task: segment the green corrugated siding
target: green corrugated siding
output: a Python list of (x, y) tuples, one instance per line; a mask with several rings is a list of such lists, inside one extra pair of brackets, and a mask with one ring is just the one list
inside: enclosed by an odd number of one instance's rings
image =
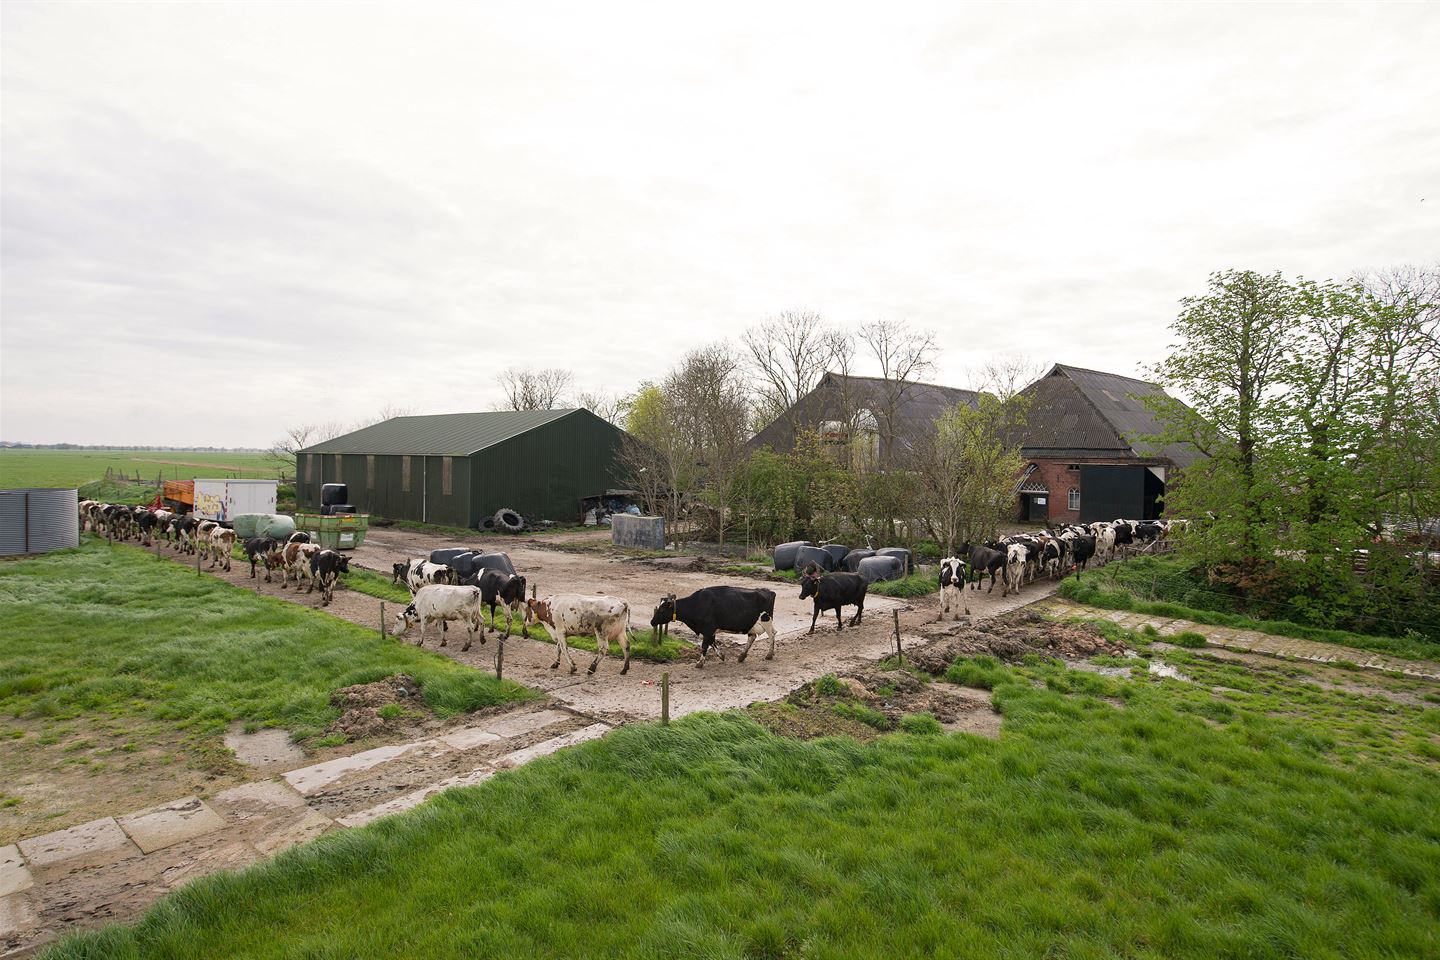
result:
[(468, 457), (454, 456), (451, 495), (443, 493), (443, 456), (412, 456), (410, 490), (403, 490), (403, 456), (376, 454), (373, 485), (369, 480), (366, 454), (338, 454), (329, 454), (309, 454), (310, 471), (300, 464), (297, 497), (301, 511), (318, 511), (322, 483), (345, 482), (351, 503), (361, 512), (391, 518), (472, 527), (502, 507), (514, 508), (529, 518), (572, 522), (579, 518), (579, 500), (609, 488), (628, 486), (616, 459), (624, 433), (588, 411), (578, 411)]
[(546, 519), (574, 523), (580, 516), (580, 498), (627, 485), (617, 458), (624, 433), (588, 411), (580, 411), (471, 456), (473, 486), (471, 491), (472, 515), (477, 523), (502, 508), (509, 507), (534, 520)]

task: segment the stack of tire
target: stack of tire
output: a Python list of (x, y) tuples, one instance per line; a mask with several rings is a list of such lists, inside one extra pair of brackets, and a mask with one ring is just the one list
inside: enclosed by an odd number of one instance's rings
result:
[(526, 527), (526, 519), (516, 511), (509, 508), (503, 508), (496, 511), (494, 515), (483, 520), (480, 525), (481, 529), (518, 533)]

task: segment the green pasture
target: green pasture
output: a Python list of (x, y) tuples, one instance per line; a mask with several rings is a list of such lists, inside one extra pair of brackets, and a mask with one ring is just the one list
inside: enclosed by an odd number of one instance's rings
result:
[[(1158, 679), (1140, 668), (1120, 678), (1084, 673), (1032, 655), (1019, 665), (964, 658), (931, 683), (986, 687), (1005, 720), (999, 740), (942, 732), (922, 713), (866, 744), (841, 736), (802, 742), (773, 735), (743, 712), (692, 715), (670, 726), (635, 725), (473, 787), (448, 791), (414, 811), (304, 845), (252, 869), (200, 879), (168, 897), (136, 924), (71, 936), (46, 958), (534, 957), (739, 958), (1073, 958), (1338, 960), (1440, 956), (1439, 710), (1323, 687), (1289, 665), (1255, 669), (1179, 649), (1163, 654), (1192, 680)], [(872, 711), (857, 702), (844, 707), (864, 724)]]
[(158, 477), (167, 480), (188, 480), (196, 478), (273, 478), (279, 476), (279, 465), (270, 455), (262, 452), (221, 452), (172, 450), (134, 451), (36, 450), (35, 449), (0, 449), (0, 487), (78, 487), (104, 478), (107, 471), (153, 484)]

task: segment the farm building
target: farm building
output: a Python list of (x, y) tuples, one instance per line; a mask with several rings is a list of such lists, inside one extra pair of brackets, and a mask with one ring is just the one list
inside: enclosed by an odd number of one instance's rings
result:
[(581, 515), (581, 499), (603, 494), (607, 489), (624, 486), (618, 457), (624, 432), (586, 409), (503, 411), (396, 417), (298, 451), (296, 499), (301, 510), (320, 508), (322, 483), (346, 483), (350, 502), (360, 511), (386, 517), (473, 528), (498, 510), (510, 508), (533, 520), (576, 521)]
[[(1027, 421), (1019, 440), (1027, 466), (1017, 485), (1017, 519), (1051, 523), (1079, 522), (1124, 517), (1149, 520), (1158, 516), (1167, 478), (1201, 455), (1186, 445), (1169, 445), (1150, 450), (1139, 438), (1161, 432), (1161, 426), (1143, 402), (1146, 397), (1166, 394), (1157, 384), (1118, 375), (1058, 364), (1021, 392), (1029, 401)], [(815, 429), (825, 443), (848, 447), (874, 462), (881, 459), (888, 408), (896, 447), (929, 428), (943, 412), (959, 403), (974, 405), (977, 394), (971, 390), (915, 382), (897, 390), (878, 378), (850, 377), (827, 373), (813, 390), (749, 441), (750, 450), (766, 446), (781, 452), (793, 450), (798, 430)]]
[(1189, 445), (1173, 444), (1152, 448), (1139, 438), (1160, 433), (1161, 425), (1144, 403), (1146, 397), (1167, 395), (1159, 385), (1119, 375), (1057, 364), (1044, 376), (1020, 392), (1030, 401), (1020, 450), (1028, 465), (1019, 487), (1019, 519), (1056, 523), (1119, 519), (1155, 519), (1161, 514), (1160, 502), (1169, 475), (1202, 455)]
[(750, 440), (746, 448), (753, 450), (768, 446), (779, 453), (793, 450), (798, 430), (817, 429), (823, 442), (839, 447), (848, 446), (859, 456), (882, 461), (890, 457), (889, 445), (903, 449), (911, 438), (931, 429), (931, 425), (946, 410), (963, 403), (974, 406), (978, 395), (975, 391), (918, 382), (892, 384), (880, 378), (850, 376), (827, 372), (812, 390)]

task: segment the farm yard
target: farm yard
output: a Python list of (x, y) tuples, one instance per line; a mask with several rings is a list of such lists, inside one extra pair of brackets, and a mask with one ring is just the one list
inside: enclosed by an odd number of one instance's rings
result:
[[(300, 955), (324, 942), (345, 952), (422, 950), (434, 956), (579, 955), (682, 955), (873, 955), (890, 945), (915, 954), (972, 941), (975, 956), (1025, 956), (1056, 940), (1078, 955), (1210, 956), (1264, 945), (1275, 956), (1421, 955), (1435, 948), (1440, 839), (1422, 812), (1440, 798), (1440, 682), (1180, 646), (1067, 602), (1044, 618), (1018, 609), (1053, 593), (1054, 582), (1028, 584), (1018, 597), (965, 591), (963, 620), (937, 622), (938, 598), (871, 598), (862, 627), (805, 636), (810, 615), (795, 583), (772, 580), (780, 640), (775, 660), (715, 661), (700, 671), (683, 627), (677, 655), (636, 660), (623, 678), (612, 655), (593, 676), (551, 671), (552, 644), (518, 636), (507, 641), (503, 688), (490, 675), (495, 640), (467, 651), (379, 636), (381, 598), (342, 586), (323, 610), (321, 596), (250, 579), (247, 563), (196, 573), (190, 556), (87, 539), (80, 550), (3, 565), (5, 675), (35, 678), (6, 686), (6, 783), (28, 784), (0, 813), (4, 842), (189, 796), (228, 825), (206, 836), (83, 871), (35, 868), (56, 914), (11, 945), (29, 948), (72, 926), (138, 918), (162, 891), (183, 885), (138, 922), (63, 941), (53, 956), (137, 956)], [(592, 533), (508, 541), (508, 554), (539, 589), (624, 595), (640, 628), (662, 596), (720, 582), (761, 586), (754, 576), (711, 572), (702, 558), (625, 555)], [(394, 528), (376, 531), (351, 557), (362, 589), (397, 597), (381, 569), (464, 539)], [(392, 673), (414, 676), (422, 696), (383, 708), (394, 722), (346, 728), (346, 696), (368, 700)], [(246, 792), (347, 762), (272, 826)], [(298, 738), (277, 760), (247, 767), (246, 730)], [(209, 876), (338, 826), (357, 826), (234, 874)], [(550, 744), (574, 744), (557, 756), (505, 772), (503, 753), (547, 752)], [(401, 810), (446, 783), (473, 783), (367, 827), (371, 811)], [(673, 725), (657, 727), (660, 673), (670, 673)], [(893, 610), (899, 612), (907, 659), (893, 661)], [(795, 888), (811, 892), (803, 911), (781, 893)], [(419, 919), (439, 911), (459, 919), (438, 928)], [(595, 900), (595, 884), (624, 900)], [(447, 736), (466, 750), (436, 749)]]

